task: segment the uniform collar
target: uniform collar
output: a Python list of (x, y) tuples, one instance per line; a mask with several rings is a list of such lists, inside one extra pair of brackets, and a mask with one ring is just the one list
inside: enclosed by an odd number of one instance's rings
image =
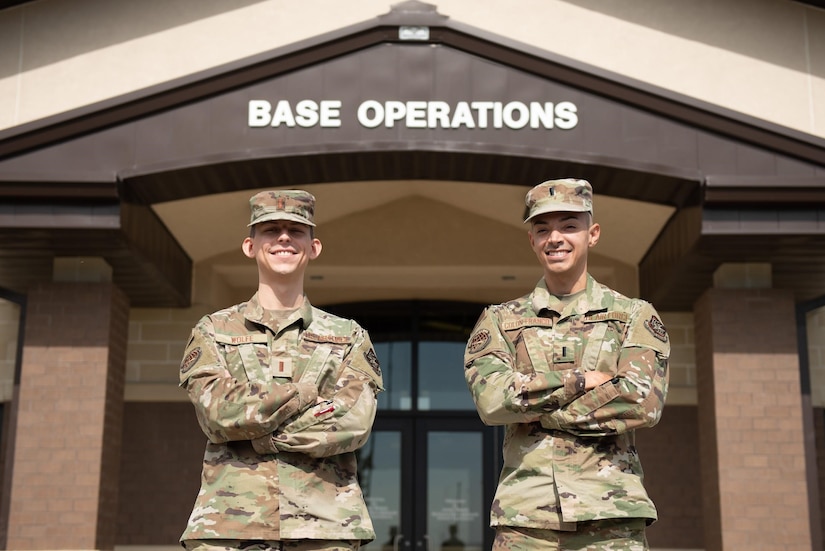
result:
[(578, 295), (577, 299), (571, 302), (565, 307), (560, 299), (549, 292), (544, 277), (539, 281), (531, 295), (531, 303), (534, 311), (539, 315), (544, 310), (558, 314), (561, 319), (574, 315), (582, 315), (596, 311), (604, 310), (612, 304), (612, 294), (605, 292), (606, 288), (600, 284), (588, 273), (586, 281), (586, 289)]
[(312, 313), (313, 309), (308, 297), (304, 293), (302, 305), (294, 312), (281, 324), (271, 316), (270, 312), (261, 306), (258, 297), (257, 292), (246, 304), (243, 313), (245, 319), (257, 324), (264, 325), (276, 334), (282, 330), (296, 323), (300, 323), (302, 329), (306, 329), (311, 324), (313, 317)]

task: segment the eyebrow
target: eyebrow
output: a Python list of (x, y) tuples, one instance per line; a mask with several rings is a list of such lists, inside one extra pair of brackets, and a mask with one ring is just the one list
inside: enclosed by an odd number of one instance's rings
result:
[(285, 226), (290, 228), (295, 227), (300, 227), (304, 226), (304, 225), (294, 221), (288, 220), (270, 220), (272, 221), (267, 221), (260, 223), (262, 227), (263, 226), (272, 227), (272, 226), (279, 227)]
[[(578, 213), (571, 213), (566, 216), (561, 217), (557, 220), (560, 222), (565, 222), (571, 220), (580, 220)], [(534, 225), (538, 226), (539, 225), (548, 225), (551, 223), (545, 219), (541, 219), (535, 221)]]

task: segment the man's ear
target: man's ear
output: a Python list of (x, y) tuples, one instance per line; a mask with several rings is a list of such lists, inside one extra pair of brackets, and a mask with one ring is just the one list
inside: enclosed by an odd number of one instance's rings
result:
[(250, 258), (254, 258), (254, 252), (253, 241), (250, 237), (246, 237), (242, 243), (241, 247), (244, 255)]
[(593, 223), (589, 229), (589, 233), (588, 246), (591, 247), (595, 246), (598, 243), (600, 235), (600, 225), (597, 223)]
[(314, 237), (311, 244), (309, 258), (312, 260), (316, 259), (321, 253), (322, 249), (322, 244), (320, 240)]

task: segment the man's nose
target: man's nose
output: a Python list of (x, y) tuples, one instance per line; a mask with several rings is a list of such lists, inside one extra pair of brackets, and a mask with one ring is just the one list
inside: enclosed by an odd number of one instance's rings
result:
[(559, 243), (563, 240), (562, 237), (562, 233), (558, 230), (555, 229), (550, 232), (548, 239), (550, 243)]

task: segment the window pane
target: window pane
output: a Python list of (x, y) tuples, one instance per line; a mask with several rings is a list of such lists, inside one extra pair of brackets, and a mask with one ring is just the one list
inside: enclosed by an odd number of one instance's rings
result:
[(361, 548), (369, 550), (392, 549), (394, 541), (400, 535), (401, 507), (401, 433), (394, 431), (374, 431), (367, 443), (358, 453), (359, 479), (376, 533), (376, 540)]
[(411, 375), (412, 347), (410, 341), (390, 341), (373, 343), (381, 368), (383, 376), (385, 391), (378, 395), (378, 410), (412, 410)]
[(0, 402), (11, 402), (12, 398), (11, 391), (13, 387), (16, 366), (18, 359), (18, 345), (21, 310), (18, 304), (0, 298)]
[(481, 551), (486, 513), (482, 508), (483, 501), (482, 458), (482, 434), (477, 432), (429, 432), (428, 437), (428, 514), (426, 531), (429, 537), (430, 549), (446, 551)]
[(817, 408), (825, 407), (825, 306), (806, 313), (806, 328), (808, 351), (808, 365), (813, 406)]
[(419, 387), (418, 410), (474, 410), (475, 408), (464, 378), (463, 360), (465, 347), (465, 342), (445, 342), (423, 341), (419, 343)]

